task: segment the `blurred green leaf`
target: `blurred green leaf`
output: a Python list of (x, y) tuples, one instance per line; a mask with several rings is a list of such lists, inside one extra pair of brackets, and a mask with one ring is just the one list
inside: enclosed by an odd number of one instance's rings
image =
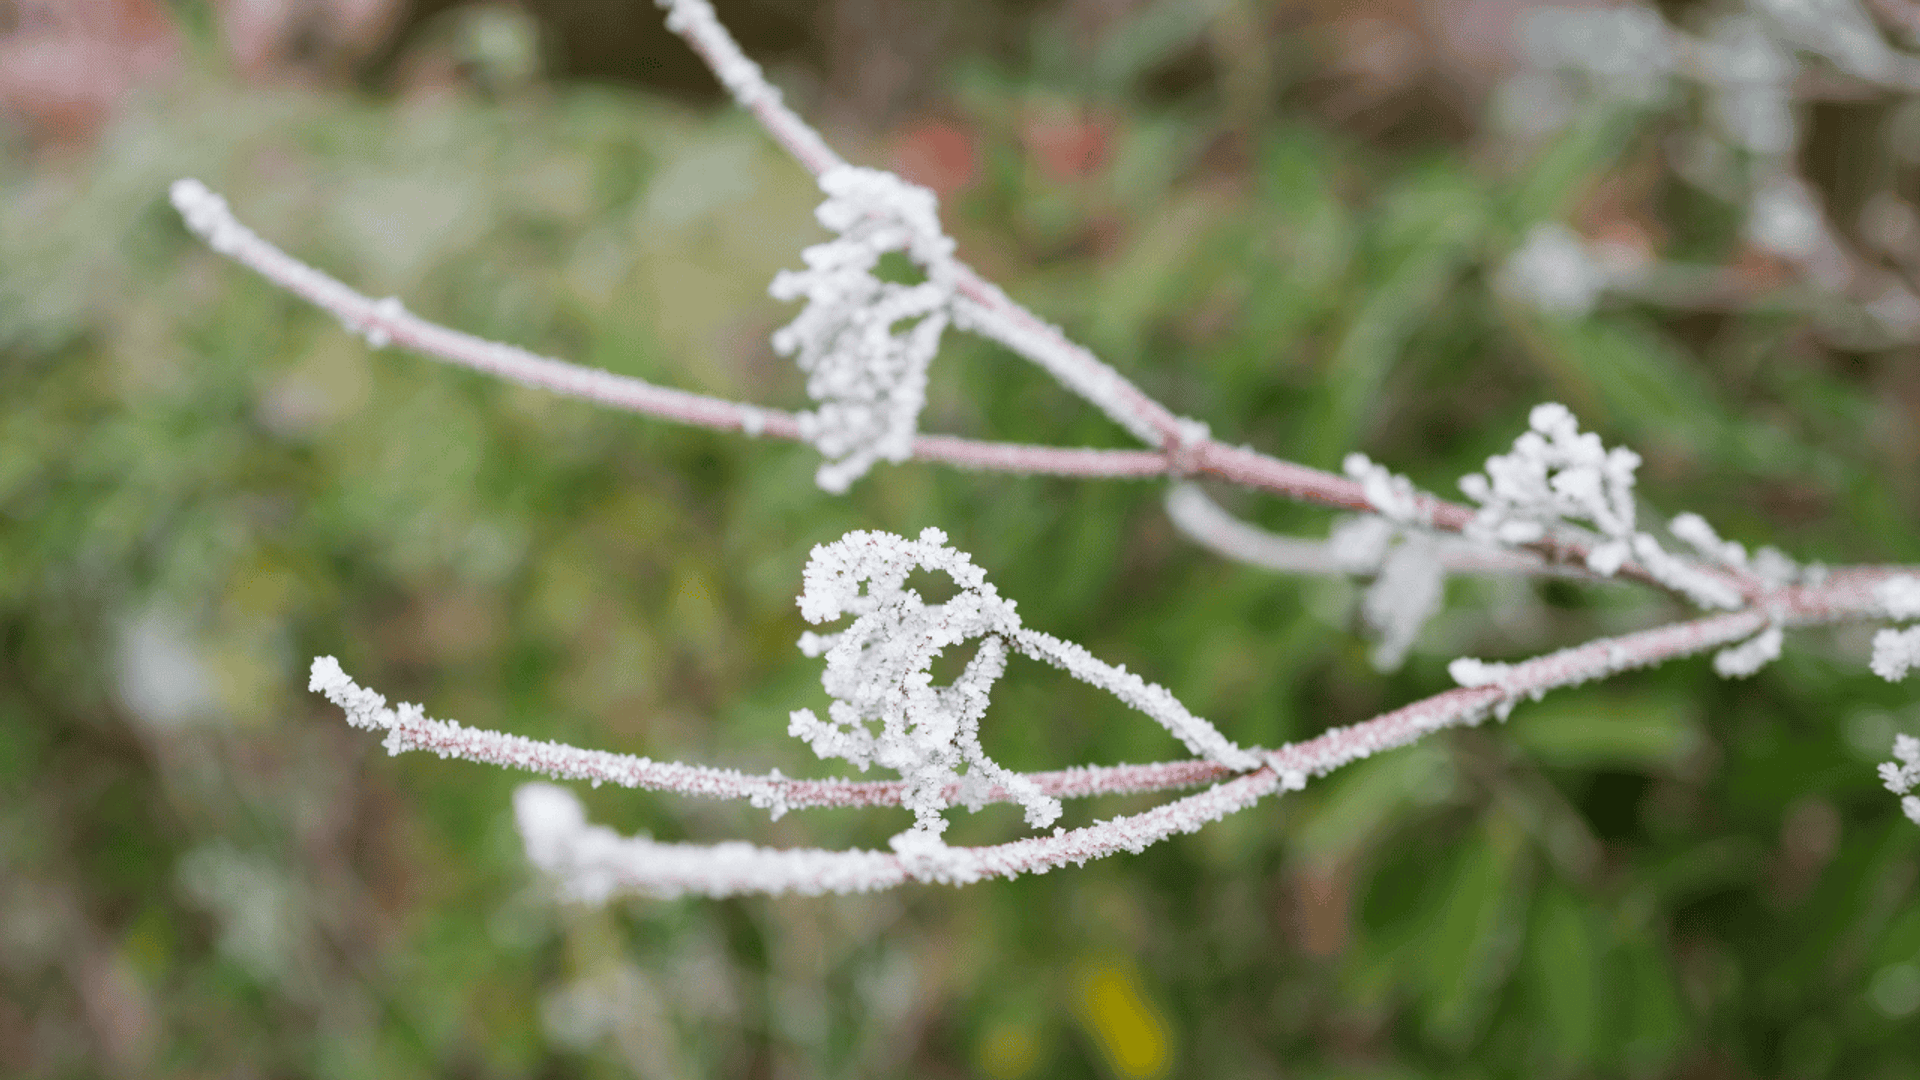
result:
[(1695, 703), (1675, 692), (1628, 692), (1609, 688), (1567, 692), (1517, 707), (1506, 725), (1507, 735), (1531, 758), (1552, 766), (1571, 768), (1629, 768), (1647, 771), (1670, 770), (1687, 758), (1700, 744)]

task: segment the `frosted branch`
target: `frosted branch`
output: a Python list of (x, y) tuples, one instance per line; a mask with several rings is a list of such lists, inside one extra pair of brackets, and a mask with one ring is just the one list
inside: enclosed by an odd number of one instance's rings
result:
[(1281, 775), (1263, 768), (1162, 806), (1089, 826), (987, 847), (952, 847), (915, 840), (916, 832), (901, 833), (892, 852), (765, 848), (739, 842), (715, 845), (661, 844), (644, 837), (623, 838), (603, 826), (590, 825), (572, 793), (546, 784), (525, 784), (516, 795), (516, 815), (532, 862), (555, 880), (562, 896), (585, 903), (602, 903), (622, 894), (669, 898), (689, 894), (716, 898), (753, 893), (814, 895), (876, 891), (913, 881), (959, 885), (1077, 865), (1123, 851), (1137, 853), (1167, 837), (1194, 832), (1210, 822), (1247, 807), (1284, 784)]
[[(1171, 484), (1165, 502), (1169, 518), (1188, 538), (1219, 555), (1246, 564), (1285, 573), (1364, 576), (1378, 574), (1387, 554), (1393, 528), (1385, 519), (1368, 514), (1339, 521), (1324, 540), (1282, 535), (1249, 523), (1229, 513), (1193, 483)], [(1451, 535), (1436, 535), (1436, 558), (1449, 574), (1525, 574), (1594, 580), (1594, 576), (1576, 567), (1547, 564), (1530, 550), (1495, 547)]]
[[(195, 180), (184, 179), (173, 185), (172, 198), (190, 227), (221, 252), (325, 311), (378, 348), (396, 344), (429, 357), (526, 385), (661, 419), (750, 435), (801, 440), (801, 420), (795, 414), (673, 389), (544, 356), (447, 328), (417, 317), (395, 299), (374, 300), (278, 249), (235, 219), (223, 199)], [(911, 439), (912, 458), (970, 469), (1085, 478), (1143, 478), (1188, 473), (1208, 475), (1303, 502), (1369, 513), (1375, 508), (1364, 483), (1213, 440), (1200, 425), (1167, 414), (1171, 451), (1126, 451), (1034, 446), (922, 434)], [(1416, 514), (1435, 529), (1457, 533), (1473, 520), (1472, 510), (1416, 492)], [(1584, 558), (1585, 548), (1578, 537), (1559, 537), (1528, 545), (1553, 562), (1568, 556)], [(1088, 375), (1117, 401), (1132, 401), (1137, 389)], [(1621, 573), (1653, 580), (1631, 562)], [(967, 271), (961, 267), (958, 289), (965, 299)], [(956, 319), (966, 304), (956, 301)]]
[[(211, 247), (316, 306), (376, 347), (400, 346), (428, 357), (525, 385), (616, 409), (689, 425), (791, 440), (802, 439), (799, 417), (792, 413), (683, 391), (533, 353), (525, 349), (476, 337), (416, 317), (395, 298), (373, 299), (289, 255), (235, 219), (224, 199), (190, 177), (173, 184), (170, 197), (189, 227)], [(1167, 456), (1156, 452), (1049, 447), (923, 435), (912, 439), (912, 458), (976, 470), (1089, 478), (1142, 478), (1167, 475)]]
[[(571, 780), (699, 797), (744, 801), (780, 816), (788, 810), (818, 807), (887, 807), (904, 805), (908, 788), (906, 782), (786, 778), (778, 774), (756, 775), (725, 769), (655, 761), (644, 757), (585, 749), (427, 718), (419, 705), (388, 706), (384, 696), (363, 687), (347, 676), (332, 656), (314, 660), (309, 687), (343, 710), (351, 726), (388, 733), (386, 748), (393, 754), (414, 750)], [(1029, 788), (1059, 799), (1154, 792), (1193, 786), (1231, 775), (1229, 768), (1209, 761), (1185, 760), (1151, 764), (1080, 767), (1019, 775), (1023, 782), (1016, 790), (999, 784), (956, 780), (940, 792), (943, 800), (976, 808), (991, 803), (1018, 802)]]
[[(1279, 790), (1298, 790), (1309, 778), (1444, 729), (1505, 715), (1517, 701), (1616, 673), (1728, 645), (1764, 630), (1768, 615), (1748, 609), (1593, 642), (1510, 665), (1457, 660), (1452, 671), (1465, 685), (1348, 727), (1334, 728), (1311, 740), (1255, 753), (1262, 765), (1200, 793), (1140, 813), (1089, 826), (982, 848), (949, 847), (914, 829), (895, 837), (893, 852), (763, 848), (743, 843), (714, 845), (660, 844), (645, 838), (625, 838), (587, 822), (570, 793), (545, 785), (527, 785), (515, 801), (531, 860), (555, 878), (563, 896), (596, 903), (621, 895), (668, 896), (791, 892), (805, 895), (876, 890), (915, 881), (956, 884), (1035, 873), (1124, 851), (1137, 852), (1167, 837), (1191, 831)], [(1820, 589), (1792, 587), (1779, 594), (1777, 617), (1784, 625), (1805, 625), (1870, 615), (1875, 609), (1874, 589), (1889, 572), (1865, 570), (1836, 575)]]

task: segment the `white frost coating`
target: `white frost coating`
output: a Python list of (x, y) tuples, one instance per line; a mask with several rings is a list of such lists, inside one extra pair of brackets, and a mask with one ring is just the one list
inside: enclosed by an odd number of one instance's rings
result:
[(1920, 825), (1920, 798), (1909, 793), (1920, 781), (1920, 739), (1902, 734), (1895, 737), (1894, 752), (1897, 761), (1882, 763), (1878, 768), (1879, 774), (1889, 792), (1902, 796), (1901, 803), (1903, 811), (1910, 820)]
[(741, 105), (750, 108), (763, 101), (777, 103), (780, 99), (779, 91), (767, 83), (760, 67), (741, 51), (719, 21), (708, 0), (656, 0), (657, 5), (666, 10), (665, 24), (669, 30), (688, 38), (699, 40), (704, 47), (703, 55), (715, 75)]
[(1514, 546), (1544, 540), (1569, 523), (1589, 525), (1601, 535), (1588, 547), (1587, 568), (1603, 576), (1613, 576), (1631, 555), (1655, 579), (1705, 607), (1737, 609), (1745, 602), (1739, 590), (1723, 578), (1667, 553), (1652, 536), (1635, 530), (1634, 477), (1641, 458), (1623, 446), (1607, 450), (1595, 433), (1580, 433), (1576, 418), (1563, 405), (1548, 403), (1534, 407), (1529, 416), (1530, 430), (1517, 438), (1511, 453), (1489, 457), (1485, 474), (1471, 474), (1460, 480), (1460, 488), (1481, 507), (1466, 530), (1469, 536)]
[(1192, 752), (1238, 771), (1257, 767), (1260, 758), (1225, 738), (1211, 723), (1191, 713), (1166, 688), (1144, 680), (1121, 665), (1111, 665), (1097, 659), (1081, 646), (1032, 629), (1020, 629), (1013, 640), (1023, 654), (1060, 668), (1077, 679), (1109, 692), (1164, 726)]
[(1088, 401), (1143, 442), (1158, 447), (1166, 440), (1163, 433), (1140, 411), (1138, 390), (1124, 377), (1069, 340), (1060, 329), (1024, 311), (995, 285), (979, 281), (973, 290), (985, 300), (961, 295), (954, 303), (952, 313), (954, 327), (997, 342), (1041, 367), (1068, 389)]
[(1736, 542), (1722, 539), (1705, 519), (1691, 512), (1685, 512), (1674, 517), (1669, 523), (1669, 531), (1677, 538), (1694, 548), (1701, 556), (1733, 569), (1744, 570), (1748, 567), (1748, 556), (1744, 546)]
[(1360, 483), (1369, 502), (1375, 510), (1390, 521), (1405, 525), (1422, 524), (1418, 494), (1409, 478), (1394, 474), (1384, 467), (1371, 461), (1365, 454), (1354, 452), (1347, 455), (1343, 462), (1343, 470), (1348, 477)]
[(1701, 607), (1734, 610), (1744, 605), (1740, 592), (1725, 580), (1665, 551), (1651, 535), (1639, 533), (1633, 537), (1633, 551), (1636, 558), (1654, 579), (1686, 596)]
[(194, 178), (182, 178), (171, 184), (170, 200), (190, 229), (216, 251), (229, 256), (254, 235), (234, 218), (225, 199)]
[(1781, 655), (1784, 633), (1779, 626), (1772, 626), (1742, 643), (1724, 649), (1715, 654), (1712, 664), (1715, 672), (1723, 678), (1748, 678)]
[(1911, 669), (1920, 666), (1920, 625), (1903, 630), (1883, 629), (1877, 632), (1873, 640), (1873, 653), (1870, 666), (1874, 673), (1891, 682), (1902, 681)]
[[(366, 341), (371, 349), (383, 349), (392, 344), (391, 334), (385, 327), (374, 321), (360, 327), (349, 327), (348, 330), (357, 330)], [(397, 297), (390, 296), (377, 302), (374, 306), (375, 316), (385, 320), (396, 320), (404, 317), (407, 313), (403, 304)]]
[(1512, 687), (1516, 665), (1499, 662), (1489, 662), (1469, 657), (1461, 657), (1449, 662), (1449, 675), (1462, 687), (1471, 689), (1490, 687), (1498, 689), (1503, 696), (1492, 704), (1493, 713), (1500, 721), (1505, 721), (1517, 703), (1519, 696)]
[(1778, 587), (1808, 580), (1807, 571), (1777, 548), (1765, 545), (1749, 555), (1743, 544), (1721, 538), (1708, 522), (1695, 513), (1687, 512), (1676, 516), (1669, 523), (1669, 531), (1677, 538), (1688, 544), (1705, 559), (1718, 564), (1740, 575), (1750, 576), (1771, 587)]
[(1533, 407), (1529, 417), (1530, 430), (1517, 438), (1511, 453), (1488, 458), (1485, 474), (1470, 474), (1460, 481), (1461, 490), (1481, 506), (1469, 530), (1491, 541), (1512, 545), (1538, 542), (1564, 521), (1590, 523), (1605, 538), (1588, 552), (1588, 568), (1606, 577), (1615, 573), (1628, 557), (1635, 524), (1633, 489), (1640, 456), (1622, 446), (1607, 451), (1596, 433), (1580, 433), (1576, 418), (1563, 405), (1548, 403)]
[(1461, 657), (1450, 662), (1448, 669), (1450, 675), (1458, 685), (1469, 688), (1502, 684), (1514, 668), (1509, 663), (1489, 662), (1469, 657)]
[[(1008, 640), (1021, 631), (1014, 603), (1001, 597), (968, 555), (945, 546), (946, 534), (929, 527), (914, 541), (883, 532), (856, 532), (812, 550), (798, 604), (806, 620), (817, 625), (854, 615), (852, 626), (831, 635), (808, 634), (800, 643), (804, 653), (826, 656), (822, 684), (833, 700), (825, 722), (807, 708), (791, 713), (789, 733), (806, 741), (821, 758), (844, 758), (863, 770), (874, 763), (899, 772), (909, 787), (904, 802), (916, 814), (915, 830), (935, 840), (945, 828), (946, 790), (960, 780), (958, 768), (964, 765), (971, 780), (997, 783), (1017, 793), (1030, 825), (1041, 828), (1059, 817), (1060, 802), (986, 757), (978, 738), (991, 687), (1005, 669)], [(951, 686), (932, 685), (931, 664), (945, 649), (980, 638), (979, 650)], [(960, 591), (943, 604), (928, 604), (904, 582), (915, 569), (946, 573)]]
[[(909, 458), (926, 392), (928, 369), (951, 317), (956, 270), (952, 240), (941, 231), (934, 193), (884, 171), (844, 166), (825, 171), (818, 180), (827, 197), (815, 212), (822, 225), (840, 235), (803, 251), (807, 270), (780, 272), (769, 288), (775, 299), (807, 301), (801, 313), (771, 338), (775, 352), (794, 358), (807, 377), (806, 389), (820, 407), (799, 417), (802, 435), (826, 457), (816, 480), (827, 491), (842, 492), (879, 460), (900, 461)], [(883, 253), (902, 252), (926, 275), (917, 285), (883, 281), (873, 273)]]
[(1886, 579), (1875, 588), (1875, 598), (1883, 607), (1888, 617), (1903, 621), (1920, 619), (1920, 579), (1909, 575), (1898, 575)]
[(1504, 294), (1550, 314), (1578, 318), (1589, 314), (1609, 283), (1612, 274), (1592, 252), (1584, 238), (1560, 223), (1542, 223), (1531, 229), (1526, 240), (1505, 262), (1495, 278), (1496, 287)]
[(659, 843), (645, 837), (622, 837), (605, 827), (590, 824), (572, 793), (547, 784), (526, 784), (515, 794), (516, 817), (532, 862), (555, 879), (562, 896), (585, 903), (602, 903), (622, 894), (661, 897), (791, 893), (809, 896), (870, 891), (916, 881), (959, 885), (1080, 864), (1123, 851), (1138, 853), (1169, 836), (1191, 833), (1278, 790), (1298, 790), (1307, 780), (1304, 771), (1262, 769), (1140, 813), (989, 847), (943, 847), (936, 839), (911, 831), (897, 838), (893, 852), (763, 848), (740, 842), (706, 845)]

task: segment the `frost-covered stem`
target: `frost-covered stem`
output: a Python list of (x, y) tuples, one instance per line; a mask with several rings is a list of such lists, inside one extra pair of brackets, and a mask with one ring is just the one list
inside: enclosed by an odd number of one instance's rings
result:
[[(1193, 451), (1194, 472), (1312, 504), (1367, 513), (1376, 511), (1363, 484), (1350, 478), (1273, 457), (1245, 447), (1235, 447), (1208, 438)], [(1415, 494), (1416, 516), (1438, 532), (1460, 533), (1474, 520), (1475, 511), (1468, 506), (1444, 500), (1423, 491)], [(1576, 538), (1551, 535), (1518, 548), (1538, 554), (1549, 566), (1586, 566), (1590, 545)], [(1624, 561), (1615, 575), (1668, 591), (1674, 591), (1634, 559)], [(1752, 583), (1742, 581), (1738, 587), (1743, 595), (1753, 596), (1757, 590)], [(1721, 576), (1724, 572), (1715, 568), (1703, 568), (1703, 572)]]
[(1819, 587), (1795, 586), (1782, 588), (1768, 598), (1771, 612), (1749, 609), (1680, 622), (1617, 637), (1603, 638), (1510, 665), (1485, 665), (1490, 671), (1485, 684), (1447, 691), (1355, 725), (1332, 729), (1316, 738), (1268, 752), (1268, 761), (1276, 768), (1318, 775), (1381, 750), (1406, 745), (1429, 733), (1449, 726), (1476, 723), (1505, 705), (1622, 672), (1712, 650), (1750, 637), (1770, 626), (1795, 627), (1877, 616), (1881, 609), (1873, 587), (1901, 570), (1889, 567), (1837, 571)]
[[(386, 732), (389, 752), (425, 751), (452, 758), (532, 772), (553, 778), (727, 800), (745, 800), (756, 806), (783, 810), (819, 807), (881, 807), (902, 805), (906, 782), (831, 779), (801, 779), (669, 762), (539, 740), (427, 717), (418, 706), (388, 707), (384, 697), (355, 683), (331, 656), (314, 660), (309, 686), (344, 711), (353, 726)], [(1195, 786), (1232, 774), (1230, 768), (1203, 759), (1155, 763), (1081, 767), (1020, 775), (1044, 793), (1061, 799), (1152, 792)], [(950, 785), (942, 794), (947, 802), (1015, 802), (1019, 798), (998, 783), (969, 787), (963, 782)]]
[(564, 896), (586, 903), (599, 903), (623, 894), (669, 897), (689, 894), (716, 897), (752, 894), (814, 895), (876, 891), (915, 881), (960, 884), (1037, 873), (1126, 851), (1137, 852), (1171, 836), (1192, 831), (1253, 804), (1282, 785), (1282, 776), (1265, 767), (1146, 811), (1079, 828), (987, 847), (945, 847), (889, 852), (860, 850), (772, 849), (741, 843), (714, 845), (656, 843), (644, 837), (621, 837), (604, 827), (587, 824), (572, 793), (547, 785), (527, 785), (516, 795), (516, 810), (531, 860), (555, 878)]
[(767, 82), (759, 66), (746, 56), (715, 14), (708, 0), (655, 0), (667, 13), (665, 25), (686, 40), (740, 105), (756, 118), (768, 134), (802, 166), (815, 176), (846, 164), (817, 131), (784, 104), (780, 92)]
[[(1233, 516), (1192, 484), (1176, 484), (1165, 500), (1170, 520), (1190, 539), (1223, 557), (1254, 566), (1289, 573), (1342, 576), (1377, 572), (1378, 562), (1364, 567), (1335, 549), (1331, 539), (1317, 540), (1274, 533)], [(1575, 565), (1550, 565), (1529, 551), (1498, 548), (1455, 539), (1436, 548), (1435, 557), (1446, 573), (1521, 574), (1570, 577), (1592, 581), (1604, 580)]]
[(1043, 368), (1065, 387), (1091, 403), (1144, 442), (1174, 455), (1189, 453), (1206, 440), (1204, 428), (1173, 413), (1054, 326), (1025, 308), (963, 263), (956, 263), (956, 291), (966, 302), (957, 309), (957, 324), (999, 343)]

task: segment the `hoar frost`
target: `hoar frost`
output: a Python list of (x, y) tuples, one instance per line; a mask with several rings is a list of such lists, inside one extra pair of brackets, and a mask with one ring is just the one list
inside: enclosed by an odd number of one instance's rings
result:
[[(854, 532), (815, 549), (805, 571), (799, 604), (804, 618), (816, 625), (854, 616), (850, 627), (830, 634), (804, 634), (799, 646), (810, 656), (825, 656), (822, 684), (833, 700), (825, 720), (806, 708), (791, 713), (789, 731), (825, 758), (842, 758), (864, 770), (874, 763), (901, 773), (909, 788), (902, 802), (916, 813), (915, 827), (893, 845), (902, 855), (920, 855), (939, 845), (947, 787), (958, 786), (960, 802), (976, 808), (987, 785), (998, 785), (1024, 807), (1027, 822), (1039, 828), (1059, 817), (1060, 801), (988, 758), (978, 735), (992, 685), (1003, 674), (1010, 649), (1039, 659), (1112, 694), (1161, 723), (1192, 750), (1241, 771), (1259, 766), (1259, 759), (1224, 738), (1211, 724), (1187, 711), (1168, 691), (1116, 666), (1104, 664), (1076, 645), (1024, 627), (1012, 601), (1001, 596), (967, 554), (946, 546), (945, 533), (929, 527), (915, 541), (883, 532)], [(933, 685), (930, 665), (944, 650), (976, 639), (981, 643), (959, 677), (947, 687)], [(915, 569), (947, 574), (959, 591), (944, 603), (930, 604), (904, 583)]]
[[(910, 786), (905, 802), (916, 814), (915, 830), (935, 838), (945, 829), (943, 788), (960, 778), (958, 767), (965, 766), (972, 782), (993, 781), (1015, 791), (1033, 827), (1048, 825), (1060, 815), (1060, 803), (986, 757), (978, 733), (991, 687), (1005, 670), (1008, 638), (1021, 628), (1014, 602), (1001, 597), (968, 555), (945, 546), (945, 533), (929, 528), (915, 541), (879, 532), (856, 532), (815, 549), (806, 569), (799, 605), (806, 620), (817, 625), (853, 615), (853, 625), (835, 634), (805, 634), (800, 646), (809, 656), (826, 656), (822, 684), (833, 700), (825, 722), (807, 708), (791, 713), (789, 733), (806, 741), (822, 758), (844, 758), (863, 770), (875, 763), (900, 773)], [(981, 644), (961, 675), (948, 687), (933, 686), (930, 665), (945, 649), (978, 638)], [(944, 604), (929, 604), (904, 582), (915, 569), (946, 573), (960, 590)]]
[[(819, 407), (799, 415), (801, 434), (826, 457), (815, 478), (823, 490), (842, 492), (880, 460), (903, 461), (910, 455), (926, 393), (928, 368), (951, 317), (956, 270), (953, 241), (941, 232), (934, 193), (881, 170), (839, 166), (819, 176), (826, 199), (815, 212), (819, 222), (839, 236), (803, 251), (807, 269), (778, 273), (769, 289), (775, 299), (807, 301), (800, 315), (773, 335), (772, 344), (777, 353), (793, 358), (806, 376), (806, 391)], [(926, 277), (914, 284), (885, 281), (874, 275), (882, 255), (902, 252)]]
[(1745, 603), (1741, 593), (1724, 579), (1666, 551), (1653, 536), (1636, 529), (1634, 487), (1640, 456), (1625, 447), (1606, 448), (1596, 434), (1580, 432), (1577, 419), (1563, 405), (1548, 403), (1535, 406), (1529, 415), (1529, 430), (1516, 439), (1511, 453), (1489, 457), (1485, 473), (1470, 474), (1460, 481), (1461, 490), (1481, 507), (1465, 531), (1470, 537), (1504, 545), (1524, 545), (1547, 539), (1571, 527), (1587, 541), (1586, 567), (1601, 576), (1613, 576), (1632, 556), (1651, 577), (1703, 607), (1737, 609)]

